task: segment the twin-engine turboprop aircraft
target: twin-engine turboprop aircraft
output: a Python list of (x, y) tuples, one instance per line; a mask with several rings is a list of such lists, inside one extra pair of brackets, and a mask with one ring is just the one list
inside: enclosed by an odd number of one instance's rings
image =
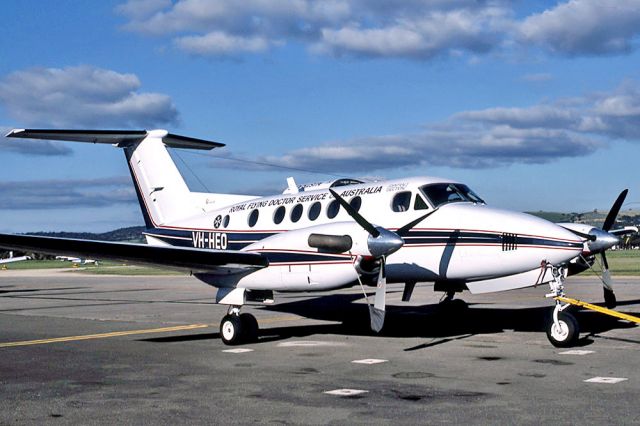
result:
[[(384, 323), (386, 283), (405, 283), (403, 301), (409, 301), (416, 282), (434, 282), (436, 291), (444, 292), (449, 302), (457, 292), (485, 293), (508, 290), (548, 283), (552, 290), (550, 296), (562, 295), (564, 279), (569, 272), (579, 271), (593, 263), (593, 257), (618, 243), (618, 238), (609, 232), (626, 193), (622, 193), (603, 229), (583, 229), (570, 224), (560, 226), (534, 216), (490, 207), (465, 184), (442, 178), (418, 177), (379, 181), (344, 179), (298, 187), (291, 178), (284, 193), (268, 197), (190, 192), (165, 147), (211, 150), (224, 144), (170, 134), (164, 130), (138, 131), (30, 130), (18, 129), (10, 132), (7, 137), (111, 144), (124, 150), (145, 220), (147, 245), (14, 235), (0, 235), (0, 247), (95, 259), (113, 259), (172, 268), (189, 272), (202, 281), (217, 288), (216, 302), (229, 306), (228, 314), (220, 321), (221, 338), (227, 345), (250, 341), (257, 337), (258, 325), (254, 316), (239, 311), (247, 302), (273, 303), (275, 292), (314, 292), (365, 284), (377, 286), (373, 306), (369, 306), (372, 330), (380, 332)], [(556, 306), (546, 334), (555, 346), (571, 346), (579, 336), (576, 320), (563, 310), (567, 306), (556, 300)]]

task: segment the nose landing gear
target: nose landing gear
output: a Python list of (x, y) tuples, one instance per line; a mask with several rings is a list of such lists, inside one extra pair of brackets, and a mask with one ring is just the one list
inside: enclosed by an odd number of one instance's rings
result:
[(556, 267), (547, 263), (544, 267), (551, 272), (552, 279), (549, 283), (551, 292), (544, 297), (555, 298), (556, 303), (551, 317), (546, 326), (546, 333), (549, 340), (554, 347), (569, 347), (573, 346), (577, 343), (579, 336), (579, 326), (577, 321), (574, 316), (567, 312), (563, 312), (571, 305), (558, 299), (560, 297), (564, 297), (564, 290), (565, 272), (563, 268)]

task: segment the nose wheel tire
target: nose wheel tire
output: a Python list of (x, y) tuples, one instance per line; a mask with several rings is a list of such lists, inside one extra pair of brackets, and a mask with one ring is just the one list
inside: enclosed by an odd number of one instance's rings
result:
[(557, 325), (554, 321), (552, 316), (547, 326), (546, 332), (549, 340), (553, 346), (562, 348), (574, 346), (578, 340), (579, 334), (579, 328), (578, 323), (574, 316), (566, 312), (560, 312), (558, 315), (558, 320)]
[(241, 314), (229, 314), (224, 316), (220, 324), (220, 335), (223, 342), (227, 345), (238, 345), (238, 344), (254, 342), (257, 340), (259, 330), (257, 321), (253, 315), (246, 313)]

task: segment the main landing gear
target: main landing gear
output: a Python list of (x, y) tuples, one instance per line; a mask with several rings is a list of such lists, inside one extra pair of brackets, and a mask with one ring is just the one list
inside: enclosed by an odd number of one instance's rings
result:
[(248, 313), (240, 314), (240, 306), (230, 306), (227, 314), (222, 319), (220, 325), (220, 333), (222, 341), (228, 345), (236, 345), (244, 343), (251, 343), (257, 341), (259, 328), (258, 323), (255, 317)]
[(447, 312), (458, 313), (462, 312), (468, 308), (468, 304), (463, 300), (454, 298), (457, 292), (452, 290), (448, 290), (441, 299), (439, 303), (439, 307)]
[(547, 263), (546, 267), (551, 273), (553, 278), (549, 283), (551, 291), (546, 297), (551, 298), (556, 298), (556, 304), (550, 319), (547, 323), (546, 328), (546, 333), (549, 340), (554, 347), (569, 347), (573, 346), (577, 343), (579, 336), (579, 326), (577, 321), (574, 316), (567, 312), (564, 312), (571, 304), (561, 302), (557, 297), (564, 297), (564, 286), (565, 276), (563, 270)]

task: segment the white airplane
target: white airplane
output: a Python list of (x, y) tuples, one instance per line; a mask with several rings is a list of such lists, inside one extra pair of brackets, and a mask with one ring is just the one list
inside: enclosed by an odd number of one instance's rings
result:
[(5, 264), (23, 261), (25, 260), (29, 260), (31, 258), (28, 256), (14, 256), (12, 251), (9, 252), (9, 257), (7, 258), (0, 259), (0, 264)]
[(78, 257), (68, 256), (56, 256), (56, 259), (64, 261), (68, 261), (77, 264), (95, 264), (97, 260), (91, 259), (87, 259)]
[[(386, 284), (405, 283), (403, 301), (409, 301), (416, 282), (434, 282), (435, 291), (444, 292), (449, 302), (457, 292), (486, 293), (549, 284), (551, 297), (563, 295), (565, 276), (588, 267), (594, 256), (619, 243), (619, 238), (609, 232), (626, 193), (620, 195), (603, 229), (574, 227), (571, 223), (561, 226), (530, 215), (490, 207), (465, 184), (442, 178), (419, 177), (364, 182), (352, 178), (298, 187), (291, 178), (284, 193), (267, 197), (190, 192), (165, 147), (211, 150), (224, 144), (171, 134), (164, 130), (133, 131), (35, 130), (15, 129), (7, 137), (113, 144), (124, 149), (146, 225), (146, 244), (119, 243), (17, 235), (0, 234), (0, 247), (98, 259), (110, 259), (184, 270), (217, 289), (216, 302), (230, 306), (220, 325), (221, 339), (228, 345), (257, 339), (258, 325), (254, 315), (239, 312), (248, 303), (273, 303), (275, 292), (314, 292), (365, 284), (376, 286), (373, 306), (369, 305), (372, 330), (380, 331), (384, 323)], [(568, 305), (557, 300), (546, 334), (555, 346), (570, 346), (576, 342), (579, 333), (576, 319), (564, 310)]]

